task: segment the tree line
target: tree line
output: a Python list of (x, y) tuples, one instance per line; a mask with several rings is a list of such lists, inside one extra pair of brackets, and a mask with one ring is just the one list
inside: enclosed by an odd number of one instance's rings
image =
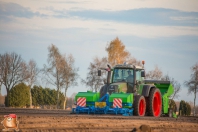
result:
[[(44, 87), (34, 85), (31, 89), (32, 100), (32, 104), (34, 107), (35, 108), (40, 107), (38, 108), (43, 108), (45, 107), (50, 109), (54, 108), (52, 109), (56, 108), (57, 92), (55, 89), (46, 88), (42, 88)], [(10, 90), (10, 92), (9, 96), (5, 97), (9, 99), (9, 106), (14, 107), (30, 107), (29, 88), (29, 86), (24, 83), (19, 83)], [(65, 98), (63, 93), (61, 92), (59, 92), (60, 98), (59, 104), (60, 108), (63, 108), (64, 106), (64, 102)], [(8, 103), (7, 101), (6, 103)]]
[[(78, 85), (77, 80), (79, 77), (78, 72), (78, 68), (74, 66), (75, 60), (72, 54), (67, 55), (61, 54), (59, 50), (55, 45), (51, 44), (48, 48), (48, 55), (47, 64), (44, 64), (44, 68), (39, 69), (36, 63), (33, 59), (26, 63), (21, 56), (15, 53), (8, 53), (0, 54), (0, 89), (3, 84), (6, 89), (8, 97), (10, 96), (10, 92), (17, 84), (22, 83), (27, 84), (29, 92), (29, 104), (31, 108), (34, 100), (32, 94), (33, 85), (37, 82), (38, 77), (42, 78), (42, 81), (51, 86), (55, 87), (56, 95), (56, 108), (60, 108), (60, 101), (61, 103), (60, 97), (62, 96), (60, 91), (63, 90), (64, 98), (63, 108), (67, 107), (66, 106), (67, 100), (67, 92), (68, 88)], [(103, 72), (101, 77), (97, 76), (97, 70), (101, 67), (106, 67), (106, 64), (110, 64), (112, 67), (118, 64), (123, 64), (124, 62), (128, 62), (128, 64), (142, 66), (141, 61), (132, 56), (126, 49), (126, 48), (122, 41), (117, 37), (107, 44), (105, 51), (107, 52), (107, 56), (101, 58), (97, 57), (93, 58), (93, 62), (90, 62), (87, 75), (85, 79), (81, 79), (82, 84), (83, 84), (93, 91), (98, 91), (105, 82), (106, 78), (106, 74), (107, 73)], [(171, 97), (171, 99), (179, 98), (179, 93), (181, 90), (181, 84), (173, 78), (168, 75), (163, 74), (162, 70), (156, 66), (153, 70), (146, 72), (146, 79), (153, 79), (166, 80), (171, 81), (174, 87), (174, 93)], [(194, 93), (194, 112), (195, 114), (196, 95), (198, 91), (198, 63), (197, 63), (191, 67), (191, 76), (189, 80), (184, 82), (184, 85), (188, 87), (188, 94)], [(9, 98), (6, 99), (6, 105), (9, 106)]]
[(185, 100), (181, 100), (180, 103), (179, 111), (179, 115), (183, 116), (187, 116), (191, 115), (191, 107), (189, 103), (184, 101)]
[[(0, 89), (3, 84), (5, 86), (7, 94), (7, 97), (11, 97), (10, 92), (17, 84), (22, 83), (26, 83), (29, 88), (29, 101), (30, 109), (32, 106), (32, 101), (33, 101), (31, 89), (32, 89), (34, 84), (36, 83), (38, 76), (42, 76), (42, 80), (48, 84), (53, 85), (51, 86), (56, 87), (56, 102), (57, 108), (60, 108), (60, 90), (64, 88), (64, 107), (63, 107), (65, 110), (67, 97), (66, 95), (68, 88), (77, 85), (77, 81), (78, 75), (77, 73), (78, 69), (74, 65), (75, 60), (71, 54), (66, 56), (66, 55), (60, 53), (58, 49), (55, 45), (51, 44), (48, 48), (48, 57), (47, 62), (42, 69), (39, 69), (35, 61), (31, 60), (27, 63), (23, 60), (21, 56), (15, 53), (10, 53), (0, 54)], [(6, 98), (6, 106), (10, 106), (10, 98)], [(13, 93), (12, 96), (14, 96)]]

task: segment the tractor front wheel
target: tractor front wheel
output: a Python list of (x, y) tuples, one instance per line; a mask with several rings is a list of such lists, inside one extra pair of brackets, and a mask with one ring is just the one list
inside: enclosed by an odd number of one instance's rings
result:
[(134, 115), (140, 116), (144, 116), (145, 115), (146, 107), (146, 102), (144, 96), (138, 95), (136, 97), (135, 95), (134, 104), (134, 108), (133, 106), (134, 110)]
[(148, 108), (147, 110), (150, 116), (159, 117), (161, 115), (162, 107), (162, 99), (160, 90), (157, 88), (152, 88), (149, 94), (148, 100), (147, 104), (148, 104), (147, 108)]

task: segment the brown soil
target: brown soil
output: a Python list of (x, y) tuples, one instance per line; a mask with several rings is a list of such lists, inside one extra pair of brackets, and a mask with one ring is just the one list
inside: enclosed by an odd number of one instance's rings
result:
[[(66, 132), (64, 131), (73, 132), (102, 132), (106, 131), (113, 132), (119, 132), (123, 131), (128, 132), (133, 130), (134, 131), (143, 132), (141, 131), (164, 132), (198, 132), (198, 117), (180, 117), (176, 119), (174, 118), (164, 117), (156, 118), (147, 116), (147, 117), (130, 116), (112, 115), (89, 115), (85, 114), (81, 115), (75, 114), (70, 114), (71, 111), (61, 110), (51, 110), (29, 109), (19, 109), (0, 107), (0, 122), (4, 120), (4, 116), (12, 113), (16, 114), (19, 122), (19, 127), (20, 131), (25, 132)], [(0, 123), (0, 132), (3, 128), (3, 125)]]

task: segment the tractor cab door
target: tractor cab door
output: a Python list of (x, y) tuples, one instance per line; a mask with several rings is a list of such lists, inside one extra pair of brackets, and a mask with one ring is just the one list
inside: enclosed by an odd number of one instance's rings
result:
[(136, 83), (141, 84), (143, 81), (142, 74), (142, 70), (136, 70)]
[(144, 71), (140, 70), (136, 70), (136, 80), (135, 85), (137, 92), (140, 86), (140, 84), (144, 83), (143, 82), (143, 79), (144, 75), (143, 77), (144, 72), (143, 74)]

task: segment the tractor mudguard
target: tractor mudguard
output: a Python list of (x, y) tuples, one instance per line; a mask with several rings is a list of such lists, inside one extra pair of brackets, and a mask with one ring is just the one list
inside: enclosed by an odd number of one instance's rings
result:
[(143, 96), (148, 97), (149, 95), (150, 90), (152, 87), (156, 87), (153, 85), (144, 85), (142, 90), (142, 94)]

